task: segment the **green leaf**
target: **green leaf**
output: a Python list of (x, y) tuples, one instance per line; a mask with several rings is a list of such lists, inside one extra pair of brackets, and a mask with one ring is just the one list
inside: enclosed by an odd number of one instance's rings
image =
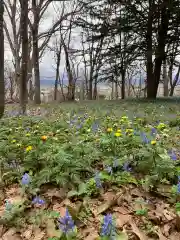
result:
[(128, 240), (129, 239), (127, 234), (124, 232), (121, 233), (116, 236), (116, 240)]
[(80, 195), (86, 193), (87, 189), (87, 184), (83, 183), (82, 182), (79, 186), (78, 193)]
[(68, 198), (76, 196), (80, 195), (79, 194), (77, 191), (73, 190), (72, 190), (68, 192), (67, 196)]

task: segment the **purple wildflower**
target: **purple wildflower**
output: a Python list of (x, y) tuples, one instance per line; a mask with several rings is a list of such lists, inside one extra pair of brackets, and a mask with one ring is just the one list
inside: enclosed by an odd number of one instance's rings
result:
[(65, 216), (61, 218), (58, 220), (60, 224), (59, 223), (59, 228), (61, 229), (63, 233), (67, 234), (72, 231), (74, 230), (75, 226), (74, 222), (71, 215), (70, 216), (69, 212), (67, 208), (66, 211)]
[(110, 239), (114, 239), (115, 235), (115, 228), (113, 223), (113, 219), (111, 214), (106, 214), (108, 215), (104, 216), (104, 218), (103, 222), (100, 236), (105, 237), (110, 237)]
[(152, 128), (151, 131), (151, 136), (153, 136), (157, 133), (157, 129), (156, 128)]
[(93, 132), (97, 132), (99, 127), (98, 123), (94, 122), (92, 125), (92, 130)]
[(148, 144), (150, 142), (145, 133), (141, 133), (141, 135), (143, 143)]
[(132, 168), (131, 168), (129, 163), (127, 162), (128, 163), (124, 163), (123, 166), (123, 170), (127, 172), (131, 172), (132, 170)]
[(94, 179), (96, 184), (97, 189), (98, 188), (101, 188), (102, 186), (102, 185), (99, 173), (97, 172), (96, 171)]
[(110, 174), (114, 173), (113, 172), (112, 167), (110, 166), (106, 166), (105, 171), (106, 171)]
[(28, 185), (30, 183), (31, 179), (32, 178), (28, 175), (30, 174), (25, 173), (22, 177), (21, 183), (24, 185)]
[(171, 151), (168, 153), (170, 157), (173, 161), (176, 161), (177, 160), (177, 156), (175, 152), (173, 151)]
[(45, 201), (39, 197), (37, 196), (36, 198), (35, 196), (32, 202), (34, 204), (44, 205), (45, 203)]
[(115, 158), (113, 164), (113, 168), (117, 168), (119, 164), (118, 161), (119, 160)]

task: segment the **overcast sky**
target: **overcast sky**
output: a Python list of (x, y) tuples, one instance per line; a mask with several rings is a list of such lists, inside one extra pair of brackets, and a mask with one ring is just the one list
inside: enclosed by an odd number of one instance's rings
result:
[[(45, 53), (40, 62), (40, 71), (41, 79), (54, 79), (55, 77), (55, 63), (54, 54), (53, 52), (46, 49)], [(49, 5), (49, 6), (47, 10), (44, 15), (43, 19), (41, 20), (40, 24), (39, 33), (44, 32), (50, 29), (53, 24), (58, 18), (60, 14), (60, 12), (58, 12), (58, 9), (61, 9), (60, 4), (62, 4), (58, 2), (54, 2)], [(5, 61), (6, 59), (10, 65), (12, 62), (12, 54), (5, 33)], [(78, 48), (80, 39), (79, 36), (79, 31), (77, 30), (73, 30), (73, 35), (72, 33), (73, 38), (73, 42), (70, 44), (74, 46), (72, 47)], [(12, 37), (12, 31), (11, 24), (8, 17), (6, 11), (5, 13), (5, 21), (8, 27), (8, 29)], [(60, 69), (61, 73), (65, 72), (64, 71), (64, 54), (62, 54), (61, 59), (62, 57)], [(53, 45), (54, 39), (53, 41), (53, 37), (50, 41), (50, 45), (54, 46)], [(68, 5), (66, 7), (68, 12), (72, 6)]]

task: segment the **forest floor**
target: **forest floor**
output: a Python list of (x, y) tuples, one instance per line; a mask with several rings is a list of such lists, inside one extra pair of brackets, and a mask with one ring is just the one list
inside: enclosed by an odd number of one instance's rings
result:
[(68, 103), (53, 105), (49, 104), (38, 107), (29, 106), (27, 116), (19, 116), (16, 106), (8, 106), (4, 117), (0, 121), (0, 240), (37, 240), (78, 239), (93, 240), (97, 239), (142, 240), (150, 239), (171, 240), (180, 239), (180, 116), (180, 107), (179, 100), (167, 101), (161, 99), (155, 102), (139, 101), (88, 101), (81, 103)]

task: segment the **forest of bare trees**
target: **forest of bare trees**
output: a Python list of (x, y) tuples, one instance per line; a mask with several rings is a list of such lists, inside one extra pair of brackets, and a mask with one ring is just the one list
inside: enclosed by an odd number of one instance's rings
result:
[[(99, 84), (103, 83), (111, 86), (113, 98), (127, 98), (132, 91), (135, 97), (142, 96), (151, 99), (156, 99), (159, 84), (163, 84), (164, 96), (173, 96), (175, 88), (178, 84), (180, 72), (180, 5), (179, 0), (148, 0), (142, 1), (136, 0), (128, 1), (104, 0), (100, 1), (94, 0), (90, 1), (86, 0), (58, 1), (44, 0), (0, 0), (0, 7), (0, 116), (4, 113), (5, 99), (20, 103), (22, 113), (26, 112), (26, 104), (30, 101), (36, 104), (41, 104), (41, 92), (40, 63), (46, 54), (51, 53), (54, 59), (54, 76), (55, 76), (53, 97), (56, 102), (59, 93), (64, 101), (74, 101), (77, 84), (79, 84), (81, 99), (97, 99)], [(11, 53), (11, 58), (7, 60), (4, 55), (4, 41)], [(62, 76), (62, 70), (67, 73), (68, 82), (65, 91)], [(52, 24), (46, 28), (44, 20), (48, 21)], [(56, 16), (53, 20), (51, 16)]]

